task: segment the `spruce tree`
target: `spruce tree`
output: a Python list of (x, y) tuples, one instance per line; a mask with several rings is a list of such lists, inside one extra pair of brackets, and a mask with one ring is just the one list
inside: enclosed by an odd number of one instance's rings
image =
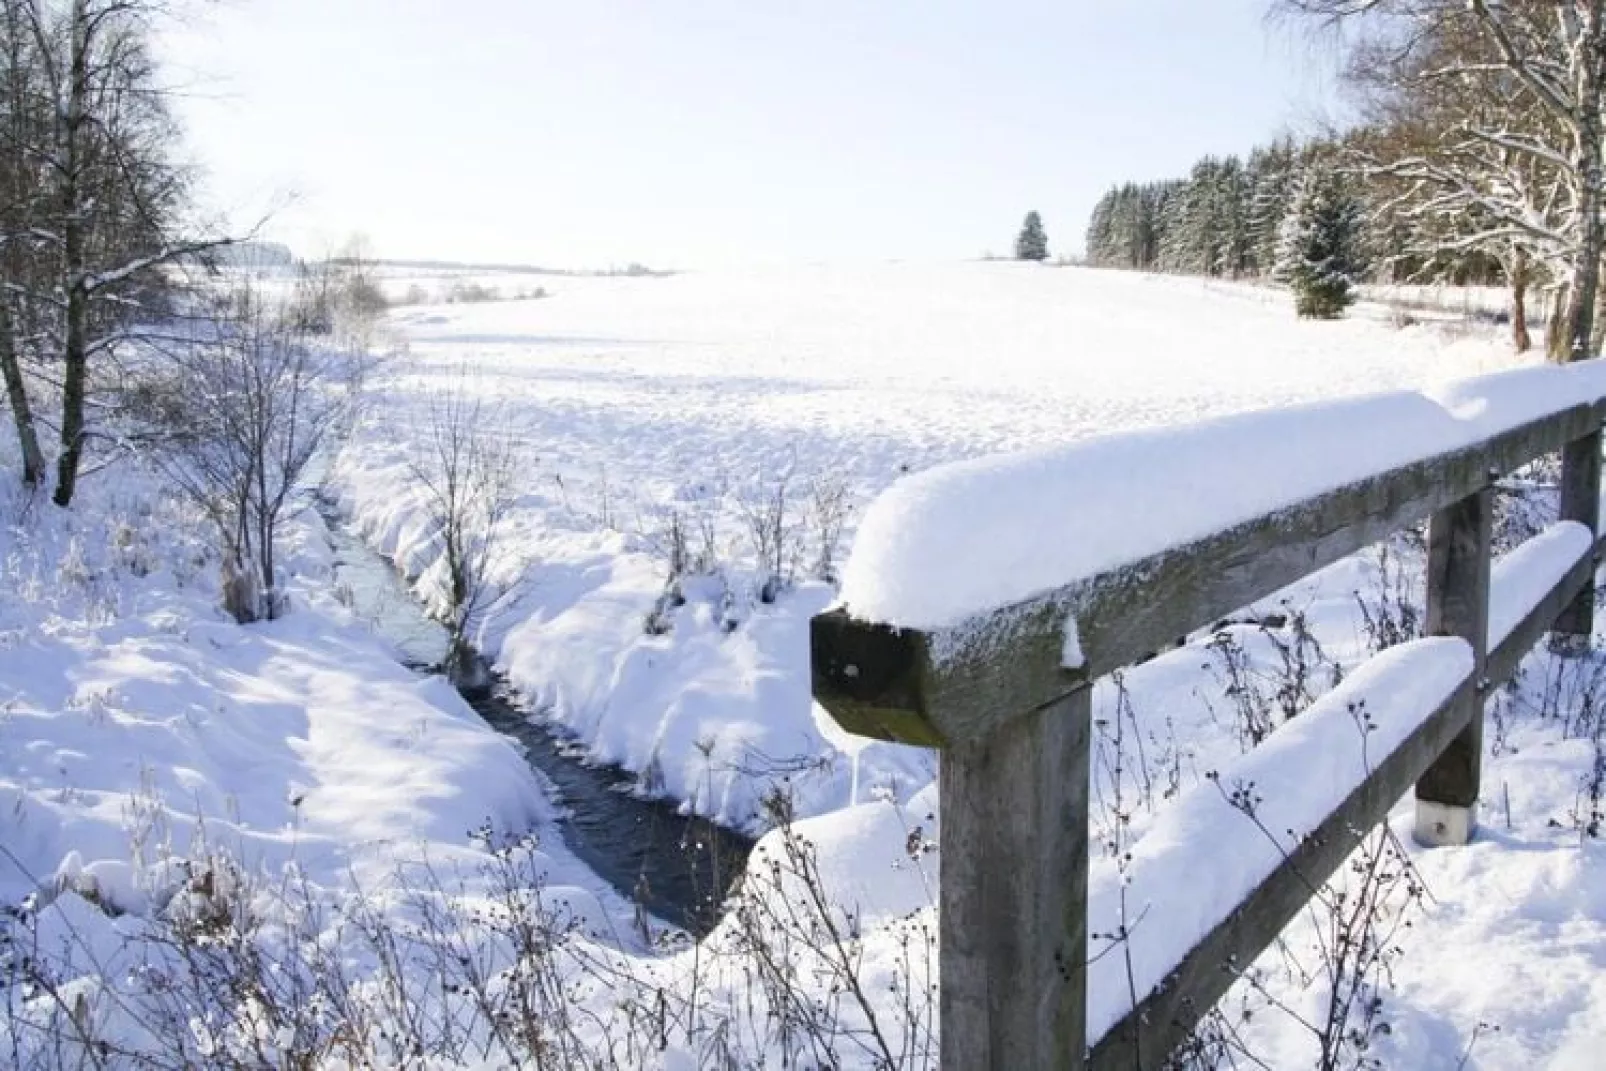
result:
[(1047, 239), (1039, 213), (1034, 210), (1027, 213), (1021, 230), (1016, 242), (1015, 251), (1016, 259), (1023, 260), (1041, 261), (1046, 259), (1048, 255)]
[(1273, 277), (1292, 288), (1299, 317), (1335, 319), (1355, 300), (1350, 288), (1360, 275), (1359, 254), (1362, 221), (1359, 201), (1349, 193), (1332, 173), (1314, 163), (1300, 176), (1293, 200), (1279, 230), (1278, 255)]
[(1284, 139), (1252, 153), (1247, 171), (1250, 187), (1247, 225), (1253, 274), (1269, 278), (1275, 269), (1280, 225), (1287, 213), (1297, 170), (1295, 163), (1296, 150), (1291, 140)]
[(1157, 205), (1157, 236), (1155, 267), (1164, 273), (1185, 273), (1189, 271), (1188, 246), (1189, 199), (1186, 180), (1171, 180), (1161, 185)]
[(1221, 233), (1219, 257), (1216, 274), (1237, 279), (1250, 271), (1251, 257), (1248, 226), (1249, 202), (1249, 187), (1243, 166), (1237, 156), (1228, 156), (1222, 163), (1217, 176), (1214, 213), (1216, 224)]
[(1088, 263), (1097, 266), (1109, 265), (1114, 259), (1114, 249), (1116, 244), (1115, 229), (1117, 225), (1121, 191), (1112, 188), (1097, 203), (1091, 216), (1085, 240), (1085, 250)]

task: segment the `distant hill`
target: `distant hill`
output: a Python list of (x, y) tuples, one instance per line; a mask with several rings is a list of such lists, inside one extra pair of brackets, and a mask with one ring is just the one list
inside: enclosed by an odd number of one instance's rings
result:
[(211, 260), (220, 266), (249, 269), (289, 267), (295, 263), (295, 258), (290, 248), (282, 243), (255, 241), (246, 241), (220, 247), (210, 253)]
[[(638, 263), (632, 263), (620, 268), (581, 270), (551, 268), (528, 264), (470, 262), (427, 259), (381, 259), (370, 260), (372, 265), (426, 271), (450, 271), (484, 273), (535, 274), (576, 277), (649, 276), (665, 276), (675, 274), (672, 270), (653, 269)], [(336, 258), (335, 262), (340, 263), (343, 258)]]

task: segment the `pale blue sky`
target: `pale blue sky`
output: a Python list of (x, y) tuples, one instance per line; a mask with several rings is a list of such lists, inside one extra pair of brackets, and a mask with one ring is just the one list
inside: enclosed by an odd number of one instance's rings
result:
[(166, 41), (175, 77), (190, 87), (179, 110), (212, 194), (241, 220), (294, 194), (269, 231), (310, 253), (361, 230), (379, 254), (599, 266), (636, 260), (667, 267), (788, 260), (964, 258), (1007, 249), (1026, 209), (1042, 211), (1055, 253), (1077, 250), (1092, 202), (1113, 181), (1177, 174), (1203, 153), (1241, 151), (1285, 128), (1306, 128), (1332, 91), (1322, 55), (1264, 18), (1269, 0), (574, 0), (231, 0), (205, 9)]

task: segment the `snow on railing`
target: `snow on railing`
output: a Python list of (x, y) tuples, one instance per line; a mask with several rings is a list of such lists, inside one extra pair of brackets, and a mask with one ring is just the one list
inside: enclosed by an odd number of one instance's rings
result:
[(1402, 391), (1234, 415), (1182, 427), (1138, 430), (1080, 440), (1068, 446), (981, 458), (934, 468), (902, 479), (873, 502), (860, 524), (843, 577), (843, 606), (859, 618), (914, 628), (940, 628), (1110, 570), (1348, 484), (1476, 444), (1573, 405), (1606, 397), (1606, 361), (1519, 369), (1458, 382), (1429, 393)]
[(1125, 874), (1110, 872), (1089, 890), (1088, 925), (1096, 935), (1126, 934), (1116, 955), (1104, 954), (1116, 938), (1096, 939), (1090, 949), (1088, 1036), (1101, 1039), (1132, 1007), (1130, 993), (1146, 996), (1157, 989), (1187, 953), (1206, 939), (1336, 811), (1382, 760), (1399, 751), (1470, 678), (1475, 664), (1472, 646), (1459, 638), (1437, 637), (1400, 645), (1378, 655), (1251, 751), (1213, 772), (1213, 778), (1179, 797), (1133, 847)]
[[(1224, 963), (1252, 961), (1411, 785), (1416, 784), (1418, 840), (1462, 844), (1471, 834), (1481, 752), (1482, 700), (1546, 631), (1589, 635), (1600, 501), (1600, 429), (1606, 417), (1606, 361), (1481, 376), (1431, 393), (1395, 393), (1087, 440), (1065, 448), (959, 463), (905, 478), (868, 510), (844, 576), (843, 606), (814, 619), (812, 658), (816, 699), (849, 731), (942, 748), (941, 1011), (944, 1068), (1156, 1068), (1232, 982)], [(1112, 964), (1088, 963), (1088, 920), (1110, 933), (1111, 889), (1086, 886), (1090, 682), (1421, 519), (1430, 519), (1427, 632), (1436, 637), (1383, 653), (1219, 777), (1283, 786), (1263, 794), (1277, 842), (1247, 822), (1228, 830), (1219, 779), (1177, 802), (1136, 847), (1126, 892), (1149, 906), (1144, 936)], [(1561, 521), (1491, 566), (1492, 481), (1547, 452), (1563, 453)], [(1358, 727), (1351, 711), (1363, 699), (1370, 721)]]

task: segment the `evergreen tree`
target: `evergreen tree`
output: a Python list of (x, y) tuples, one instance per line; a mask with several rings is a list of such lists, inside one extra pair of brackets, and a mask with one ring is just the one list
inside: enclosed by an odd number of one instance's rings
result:
[(1142, 270), (1152, 270), (1158, 254), (1159, 224), (1158, 216), (1159, 190), (1155, 184), (1140, 187), (1128, 185), (1128, 208), (1129, 230), (1128, 234), (1130, 266)]
[(1251, 259), (1248, 227), (1249, 189), (1244, 169), (1237, 156), (1229, 156), (1223, 161), (1216, 175), (1213, 212), (1214, 222), (1220, 234), (1219, 251), (1215, 274), (1238, 278), (1248, 273)]
[(1273, 277), (1288, 284), (1295, 294), (1296, 311), (1300, 317), (1331, 319), (1341, 316), (1344, 309), (1355, 300), (1350, 288), (1360, 277), (1359, 252), (1362, 224), (1361, 203), (1345, 189), (1334, 174), (1319, 165), (1311, 165), (1301, 176), (1288, 212), (1279, 231), (1278, 254)]
[(1016, 241), (1015, 252), (1016, 259), (1023, 260), (1042, 261), (1048, 257), (1048, 242), (1039, 213), (1033, 209), (1026, 215), (1021, 231)]
[[(1286, 136), (1253, 150), (1245, 161), (1233, 156), (1202, 158), (1184, 179), (1113, 186), (1098, 201), (1089, 220), (1086, 243), (1088, 262), (1097, 266), (1209, 276), (1275, 278), (1283, 227), (1304, 174), (1316, 166), (1332, 171), (1332, 160), (1344, 159), (1348, 174), (1357, 174), (1357, 161), (1378, 157), (1370, 128), (1361, 128), (1340, 138), (1300, 144)], [(1517, 262), (1516, 251), (1532, 241), (1521, 236), (1486, 245), (1469, 238), (1496, 231), (1497, 220), (1474, 204), (1457, 213), (1424, 212), (1422, 184), (1373, 171), (1344, 188), (1355, 212), (1358, 231), (1346, 253), (1355, 271), (1380, 281), (1446, 280), (1460, 284), (1504, 282)]]
[(1189, 209), (1188, 184), (1186, 180), (1176, 180), (1162, 184), (1158, 192), (1157, 210), (1158, 232), (1156, 246), (1155, 268), (1162, 272), (1182, 274), (1191, 271), (1189, 236)]
[(1098, 266), (1111, 262), (1115, 237), (1116, 211), (1120, 192), (1112, 188), (1097, 203), (1090, 218), (1085, 240), (1086, 255), (1088, 263)]
[(1222, 236), (1217, 217), (1217, 189), (1221, 165), (1216, 158), (1206, 157), (1195, 165), (1183, 188), (1180, 224), (1182, 228), (1176, 247), (1181, 272), (1199, 275), (1220, 275), (1221, 243)]
[(1262, 277), (1270, 276), (1275, 265), (1280, 225), (1287, 213), (1297, 173), (1295, 158), (1296, 150), (1291, 139), (1284, 139), (1264, 148), (1257, 148), (1250, 156), (1247, 171), (1249, 189), (1246, 225), (1252, 273)]

